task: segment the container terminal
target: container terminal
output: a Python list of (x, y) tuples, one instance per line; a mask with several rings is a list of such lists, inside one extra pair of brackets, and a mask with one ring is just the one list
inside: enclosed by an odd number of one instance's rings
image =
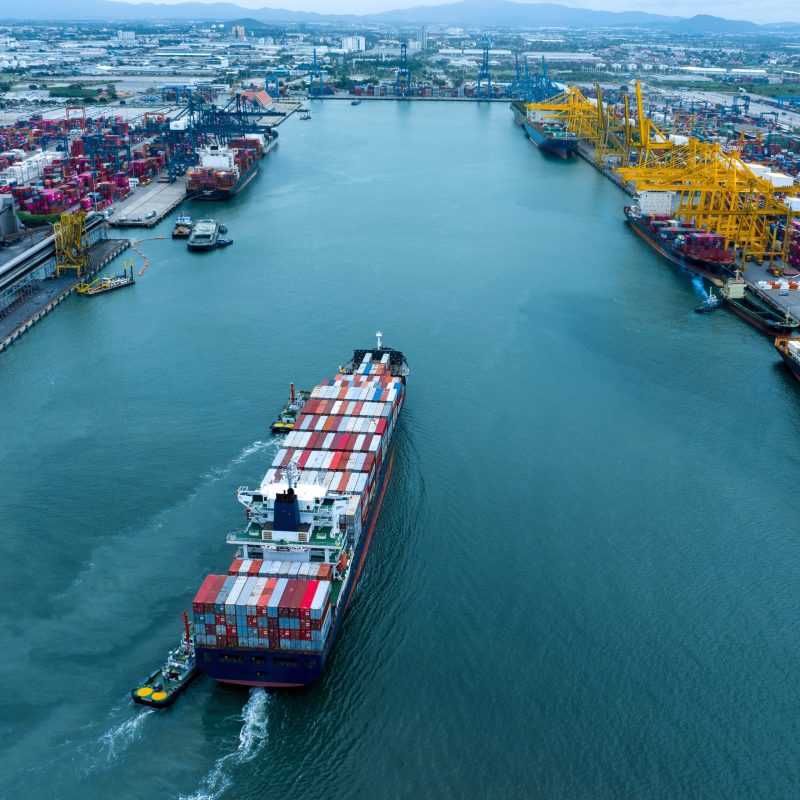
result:
[[(535, 125), (539, 134), (531, 140), (550, 154), (568, 135), (577, 140), (577, 153), (634, 198), (620, 217), (630, 230), (671, 263), (697, 275), (719, 288), (723, 304), (740, 317), (770, 337), (800, 335), (800, 138), (770, 114), (751, 117), (749, 97), (735, 96), (730, 108), (687, 108), (683, 99), (671, 106), (669, 98), (661, 97), (646, 110), (642, 86), (637, 80), (632, 91), (608, 92), (595, 83), (593, 95), (576, 86), (567, 86), (550, 97), (532, 96), (512, 102), (514, 117), (530, 138), (530, 129)], [(715, 307), (706, 302), (704, 311)]]
[(0, 127), (0, 351), (6, 348), (78, 288), (94, 287), (93, 295), (104, 282), (92, 280), (103, 267), (131, 244), (130, 239), (109, 237), (109, 228), (152, 228), (187, 200), (224, 200), (246, 190), (261, 168), (260, 163), (278, 144), (277, 126), (300, 106), (286, 102), (277, 107), (263, 90), (242, 90), (219, 105), (204, 92), (188, 93), (181, 104), (135, 115), (130, 108), (106, 109), (92, 117), (84, 106), (67, 106), (58, 114), (23, 115)]

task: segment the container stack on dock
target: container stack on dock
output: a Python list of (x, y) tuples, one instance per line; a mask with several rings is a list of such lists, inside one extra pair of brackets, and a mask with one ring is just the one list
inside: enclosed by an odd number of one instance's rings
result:
[(331, 623), (331, 581), (313, 579), (208, 575), (193, 600), (193, 626), (196, 644), (211, 648), (224, 648), (228, 647), (279, 650), (322, 651)]

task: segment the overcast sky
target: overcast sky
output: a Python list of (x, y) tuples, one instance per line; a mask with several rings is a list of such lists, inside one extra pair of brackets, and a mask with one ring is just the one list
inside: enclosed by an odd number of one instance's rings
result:
[[(757, 22), (800, 21), (800, 0), (760, 0), (756, 2), (737, 2), (733, 0), (563, 0), (563, 5), (611, 11), (626, 11), (635, 10), (677, 16), (692, 16), (696, 14), (710, 14), (731, 19), (745, 19)], [(230, 0), (238, 5), (251, 8), (269, 7), (330, 13), (368, 13), (422, 5), (441, 5), (456, 0)], [(184, 0), (148, 0), (158, 2), (181, 2)], [(202, 2), (212, 2), (215, 0), (198, 0)], [(132, 0), (138, 3), (145, 0)], [(561, 0), (548, 0), (553, 3)]]

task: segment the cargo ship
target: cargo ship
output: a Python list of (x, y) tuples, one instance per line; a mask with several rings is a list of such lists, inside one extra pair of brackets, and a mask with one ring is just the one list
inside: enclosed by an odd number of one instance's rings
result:
[(383, 346), (380, 332), (376, 348), (355, 350), (352, 358), (334, 377), (315, 386), (260, 484), (255, 488), (239, 487), (236, 497), (245, 508), (246, 528), (228, 534), (227, 542), (236, 550), (227, 574), (208, 574), (193, 600), (192, 621), (198, 668), (219, 682), (264, 687), (302, 687), (316, 680), (323, 672), (361, 574), (393, 468), (392, 441), (405, 397), (408, 366), (403, 352)]
[(800, 339), (787, 337), (777, 337), (774, 341), (774, 345), (777, 350), (795, 378), (800, 381)]
[(772, 336), (779, 334), (789, 335), (800, 327), (800, 322), (786, 310), (777, 306), (766, 293), (761, 292), (756, 286), (747, 283), (738, 271), (734, 277), (727, 280), (722, 287), (721, 292), (722, 298), (726, 305), (738, 316), (763, 333)]
[(250, 135), (230, 140), (226, 145), (210, 144), (198, 150), (199, 164), (188, 170), (187, 193), (195, 199), (208, 200), (224, 200), (235, 196), (255, 178), (259, 170), (259, 160), (274, 147), (277, 141), (277, 132), (271, 131), (266, 138), (259, 134)]
[(665, 207), (654, 208), (660, 202), (652, 203), (648, 197), (648, 204), (653, 206), (656, 213), (642, 208), (641, 200), (623, 208), (627, 223), (636, 234), (661, 255), (674, 264), (704, 277), (719, 286), (720, 280), (733, 276), (736, 268), (736, 253), (731, 249), (725, 248), (723, 238), (717, 234), (700, 230), (670, 217), (671, 208)]
[(567, 159), (577, 155), (577, 138), (574, 133), (570, 132), (564, 124), (559, 121), (547, 118), (546, 113), (533, 110), (528, 110), (523, 126), (526, 134), (537, 146), (542, 151), (561, 158)]

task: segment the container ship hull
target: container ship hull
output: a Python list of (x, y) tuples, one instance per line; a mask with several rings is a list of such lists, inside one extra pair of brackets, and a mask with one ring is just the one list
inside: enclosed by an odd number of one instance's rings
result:
[(198, 668), (221, 683), (277, 688), (303, 687), (321, 677), (363, 570), (393, 470), (395, 432), (404, 400), (408, 367), (402, 352), (382, 346), (379, 333), (377, 349), (354, 351), (352, 360), (340, 368), (337, 375), (308, 391), (291, 431), (287, 434), (258, 488), (238, 487), (237, 498), (246, 510), (246, 528), (229, 534), (226, 541), (236, 547), (236, 556), (226, 574), (206, 576), (192, 603), (195, 650)]
[(668, 243), (660, 240), (648, 226), (645, 221), (634, 216), (626, 214), (626, 221), (635, 234), (661, 255), (675, 265), (706, 278), (713, 283), (719, 285), (721, 279), (726, 279), (734, 274), (733, 266), (689, 256), (677, 250)]
[(526, 119), (523, 123), (523, 127), (529, 139), (535, 143), (540, 150), (563, 159), (568, 159), (577, 155), (577, 140), (573, 138), (562, 138), (550, 135), (535, 123), (533, 123)]
[(800, 340), (785, 337), (779, 337), (774, 340), (774, 345), (786, 365), (796, 380), (800, 381)]
[(219, 682), (269, 688), (299, 688), (314, 682), (321, 676), (340, 630), (348, 605), (357, 586), (380, 513), (386, 489), (392, 474), (394, 453), (390, 452), (379, 478), (373, 507), (369, 514), (366, 526), (366, 534), (362, 537), (355, 555), (356, 573), (345, 588), (337, 605), (338, 609), (326, 647), (321, 653), (284, 650), (279, 651), (255, 650), (248, 648), (196, 648), (198, 665), (207, 674)]
[(192, 195), (192, 199), (210, 201), (223, 201), (232, 198), (244, 189), (255, 178), (259, 171), (259, 164), (255, 160), (240, 176), (236, 182), (230, 187), (216, 187), (202, 186), (193, 190), (190, 183), (189, 191)]

